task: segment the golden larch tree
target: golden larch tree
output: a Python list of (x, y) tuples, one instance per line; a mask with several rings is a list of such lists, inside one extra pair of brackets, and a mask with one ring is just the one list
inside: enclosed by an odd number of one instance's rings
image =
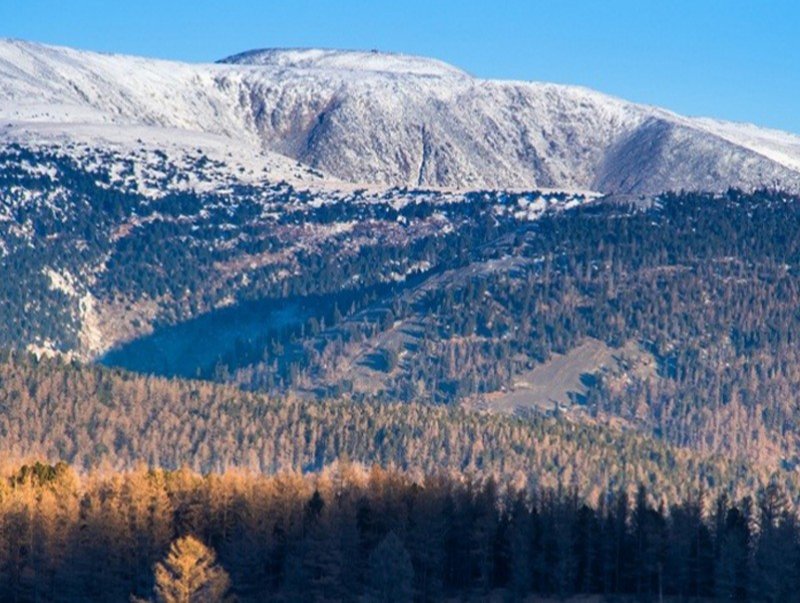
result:
[(165, 559), (155, 565), (155, 590), (156, 600), (163, 603), (215, 603), (227, 600), (227, 594), (230, 587), (230, 579), (226, 571), (216, 563), (216, 553), (192, 535), (177, 539), (173, 542)]

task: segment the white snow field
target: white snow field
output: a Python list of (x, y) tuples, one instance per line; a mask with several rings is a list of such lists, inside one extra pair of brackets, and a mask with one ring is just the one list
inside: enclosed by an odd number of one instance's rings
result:
[(310, 49), (249, 51), (214, 64), (191, 64), (89, 52), (11, 40), (0, 40), (0, 142), (80, 148), (109, 147), (117, 153), (152, 148), (168, 153), (176, 164), (199, 151), (228, 165), (233, 177), (247, 181), (298, 180), (312, 186), (355, 184), (463, 189), (544, 188), (626, 193), (653, 193), (673, 189), (779, 188), (800, 192), (800, 136), (710, 119), (685, 117), (657, 108), (631, 103), (582, 88), (541, 83), (481, 80), (440, 61), (407, 55)]

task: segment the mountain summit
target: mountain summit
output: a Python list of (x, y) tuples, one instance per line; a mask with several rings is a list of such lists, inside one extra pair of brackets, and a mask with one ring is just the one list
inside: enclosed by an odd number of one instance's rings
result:
[(0, 42), (0, 118), (6, 125), (4, 137), (37, 141), (57, 130), (63, 138), (123, 139), (136, 128), (168, 132), (165, 138), (185, 140), (188, 147), (202, 146), (204, 136), (216, 137), (244, 155), (269, 154), (273, 164), (289, 165), (298, 162), (311, 169), (345, 181), (385, 186), (446, 187), (463, 189), (544, 187), (630, 193), (653, 193), (671, 189), (721, 190), (730, 187), (749, 189), (767, 186), (800, 191), (800, 136), (714, 120), (683, 117), (665, 110), (631, 103), (582, 88), (540, 83), (482, 80), (437, 60), (396, 54), (326, 50), (257, 50), (236, 55), (216, 64), (190, 64), (102, 54), (7, 40)]
[(268, 67), (272, 68), (330, 70), (355, 73), (360, 72), (364, 73), (373, 72), (383, 74), (412, 75), (423, 77), (454, 78), (469, 78), (468, 74), (446, 63), (433, 59), (411, 55), (373, 51), (348, 51), (328, 49), (261, 49), (244, 52), (223, 59), (218, 63)]

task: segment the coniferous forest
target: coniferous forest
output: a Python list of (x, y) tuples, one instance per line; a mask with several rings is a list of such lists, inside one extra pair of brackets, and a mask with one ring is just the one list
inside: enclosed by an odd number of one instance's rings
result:
[[(0, 600), (305, 601), (567, 600), (588, 595), (625, 600), (792, 600), (800, 589), (800, 551), (796, 349), (800, 321), (797, 309), (800, 200), (774, 192), (729, 192), (725, 195), (670, 194), (634, 205), (610, 200), (543, 214), (529, 224), (492, 218), (497, 207), (522, 201), (480, 197), (449, 209), (474, 227), (406, 247), (411, 259), (428, 258), (437, 269), (394, 284), (381, 281), (381, 271), (403, 247), (375, 248), (345, 270), (322, 252), (281, 296), (273, 290), (252, 314), (294, 308), (302, 319), (264, 337), (234, 342), (234, 352), (194, 379), (139, 373), (18, 350), (0, 352), (0, 433), (4, 462), (0, 491)], [(581, 374), (584, 393), (552, 407), (501, 412), (491, 406), (523, 374), (579, 349), (587, 340), (612, 351), (613, 366)], [(330, 300), (313, 288), (317, 278), (332, 292), (359, 270), (369, 276), (363, 288), (343, 289)], [(37, 317), (20, 297), (19, 324), (35, 330)], [(320, 315), (305, 315), (315, 304), (324, 306)], [(13, 266), (13, 275), (27, 271), (25, 262)]]
[[(350, 603), (709, 603), (713, 601), (800, 602), (800, 136), (761, 126), (679, 114), (569, 84), (487, 79), (498, 50), (512, 56), (506, 74), (532, 75), (531, 68), (599, 81), (699, 110), (713, 99), (728, 116), (752, 114), (775, 127), (798, 121), (787, 103), (771, 103), (796, 82), (800, 56), (789, 6), (648, 6), (513, 1), (475, 9), (469, 4), (383, 3), (302, 2), (295, 33), (290, 26), (295, 3), (170, 1), (150, 10), (138, 3), (27, 2), (4, 11), (0, 0), (0, 603)], [(333, 48), (267, 48), (211, 57), (240, 39), (311, 40), (322, 32)], [(51, 37), (103, 45), (103, 53), (16, 39), (26, 16)], [(156, 57), (160, 47), (180, 48), (187, 24), (193, 28), (184, 63)], [(459, 64), (404, 53), (439, 44)], [(337, 50), (336, 39), (370, 42), (370, 50)], [(147, 46), (147, 57), (115, 53), (108, 45), (116, 40), (129, 52)], [(738, 99), (730, 78), (751, 84)], [(653, 73), (670, 79), (632, 82)]]
[(563, 600), (590, 594), (621, 600), (731, 600), (794, 601), (800, 597), (800, 529), (783, 489), (773, 484), (742, 500), (701, 496), (666, 506), (655, 501), (643, 485), (632, 497), (621, 491), (605, 493), (597, 506), (589, 506), (571, 489), (521, 490), (501, 487), (493, 480), (472, 480), (443, 476), (411, 477), (408, 473), (345, 463), (311, 474), (291, 472), (268, 476), (233, 471), (203, 476), (187, 469), (168, 471), (142, 468), (127, 472), (103, 472), (79, 476), (67, 464), (34, 464), (5, 467), (0, 487), (0, 597), (4, 601), (121, 601), (125, 599), (171, 601), (390, 601), (481, 600), (518, 601), (539, 597)]
[[(443, 241), (418, 250), (444, 263), (440, 273), (400, 285), (374, 285), (335, 297), (333, 312), (236, 347), (242, 359), (256, 351), (256, 364), (223, 366), (199, 379), (168, 378), (17, 351), (0, 352), (0, 433), (5, 461), (0, 488), (0, 601), (167, 600), (393, 601), (570, 599), (589, 595), (621, 600), (792, 600), (800, 590), (800, 549), (795, 343), (799, 325), (796, 307), (799, 200), (776, 193), (746, 195), (732, 190), (726, 196), (666, 195), (648, 207), (605, 202), (543, 216), (529, 225), (499, 224), (451, 251)], [(616, 359), (616, 369), (586, 374), (586, 393), (551, 411), (491, 412), (491, 395), (512, 383), (515, 376), (580, 346), (588, 338), (617, 350), (633, 341), (637, 356)], [(374, 396), (335, 384), (320, 385), (312, 377), (332, 370), (360, 344), (377, 349), (368, 373), (384, 377), (382, 388)], [(405, 323), (421, 330), (400, 349), (386, 344)], [(267, 311), (308, 298), (291, 293), (268, 302)]]
[(339, 460), (400, 469), (418, 475), (446, 473), (496, 481), (521, 488), (575, 488), (580, 497), (595, 505), (607, 491), (625, 488), (630, 496), (639, 482), (647, 485), (653, 496), (672, 504), (704, 492), (736, 498), (751, 495), (772, 482), (780, 482), (794, 505), (800, 495), (800, 481), (794, 471), (743, 457), (704, 453), (673, 445), (631, 430), (599, 423), (577, 422), (535, 414), (520, 416), (469, 411), (462, 408), (413, 403), (356, 402), (339, 399), (324, 400), (275, 398), (209, 382), (147, 377), (131, 373), (17, 353), (0, 354), (0, 427), (6, 454), (15, 459), (35, 458), (69, 462), (79, 472), (110, 468), (122, 471), (141, 465), (174, 470), (185, 466), (202, 473), (243, 470), (272, 474), (284, 471), (316, 472)]

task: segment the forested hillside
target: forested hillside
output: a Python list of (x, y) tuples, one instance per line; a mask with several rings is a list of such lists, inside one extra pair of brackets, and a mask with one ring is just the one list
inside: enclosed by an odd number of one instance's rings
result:
[(680, 445), (792, 467), (797, 464), (800, 376), (796, 342), (800, 339), (800, 281), (799, 262), (800, 200), (778, 193), (741, 194), (733, 190), (724, 196), (692, 194), (668, 195), (634, 205), (610, 201), (587, 204), (510, 227), (485, 244), (470, 247), (465, 261), (344, 315), (334, 316), (327, 325), (310, 319), (303, 334), (241, 342), (239, 355), (227, 356), (217, 375), (253, 389), (310, 391), (325, 396), (346, 394), (355, 398), (453, 403), (461, 400), (492, 410), (501, 392), (511, 390), (531, 369), (548, 364), (555, 353), (567, 354), (591, 338), (603, 342), (617, 357), (615, 364), (594, 366), (583, 376), (588, 390), (570, 400), (563, 410), (577, 420), (617, 421)]
[(496, 479), (499, 483), (536, 488), (573, 487), (582, 499), (596, 502), (608, 489), (626, 488), (631, 492), (637, 482), (647, 484), (657, 498), (673, 502), (704, 491), (737, 497), (752, 493), (773, 480), (779, 480), (794, 502), (800, 494), (794, 474), (748, 460), (700, 453), (666, 444), (629, 430), (533, 415), (523, 418), (413, 403), (386, 403), (272, 398), (206, 382), (150, 378), (108, 369), (7, 354), (0, 361), (0, 436), (7, 457), (64, 460), (83, 470), (101, 467), (130, 468), (141, 464), (174, 469), (184, 466), (205, 472), (240, 468), (270, 474), (282, 471), (317, 471), (340, 459), (403, 469), (417, 474), (442, 472)]
[[(288, 341), (306, 331), (306, 321), (330, 324), (334, 317), (359, 310), (378, 297), (386, 298), (423, 277), (467, 262), (467, 250), (492, 242), (499, 234), (546, 211), (588, 201), (585, 195), (492, 192), (469, 194), (399, 189), (376, 192), (362, 189), (335, 191), (297, 189), (283, 181), (252, 184), (212, 180), (219, 163), (197, 150), (180, 164), (162, 152), (150, 152), (144, 148), (131, 155), (97, 149), (83, 149), (78, 159), (56, 146), (32, 149), (16, 144), (0, 146), (0, 275), (6, 284), (0, 291), (3, 310), (0, 334), (1, 344), (96, 360), (114, 347), (152, 334), (158, 346), (136, 345), (111, 359), (148, 372), (213, 377), (226, 362), (232, 368), (264, 358), (252, 341)], [(206, 355), (193, 355), (198, 330), (211, 345)], [(209, 191), (178, 186), (188, 178), (209, 183)], [(518, 216), (519, 204), (532, 206)], [(274, 309), (291, 308), (275, 317)], [(140, 177), (144, 169), (152, 178)]]
[(354, 601), (523, 600), (532, 595), (561, 599), (593, 594), (621, 600), (711, 600), (794, 601), (800, 586), (800, 529), (780, 487), (772, 485), (743, 500), (693, 498), (655, 507), (642, 486), (633, 498), (620, 491), (608, 491), (595, 507), (586, 505), (571, 489), (499, 490), (493, 481), (475, 481), (438, 476), (412, 477), (405, 473), (346, 464), (317, 474), (287, 473), (269, 477), (235, 472), (203, 476), (189, 471), (146, 470), (78, 477), (66, 464), (7, 466), (0, 477), (0, 598), (6, 601), (124, 601), (132, 597), (169, 601), (165, 593), (218, 602), (226, 592), (242, 601)]
[[(281, 408), (358, 408), (360, 412), (458, 414), (459, 410), (422, 408), (429, 403), (505, 412), (523, 406), (527, 415), (559, 413), (579, 429), (610, 428), (636, 437), (655, 437), (673, 449), (691, 449), (706, 458), (724, 456), (733, 467), (742, 459), (763, 473), (793, 472), (798, 463), (798, 328), (800, 199), (780, 193), (666, 194), (654, 199), (603, 199), (554, 193), (390, 191), (383, 194), (360, 191), (319, 196), (282, 184), (199, 194), (191, 191), (155, 197), (111, 185), (112, 171), (92, 171), (55, 151), (4, 150), (7, 220), (0, 222), (6, 247), (0, 263), (4, 284), (2, 342), (43, 352), (101, 349), (113, 338), (139, 337), (105, 355), (101, 361), (143, 372), (229, 383), (274, 400), (303, 400)], [(46, 404), (32, 396), (25, 420), (7, 431), (16, 454), (40, 453), (90, 467), (102, 458), (177, 466), (194, 455), (198, 470), (243, 464), (268, 471), (283, 467), (320, 466), (340, 452), (335, 438), (288, 462), (274, 451), (248, 448), (246, 420), (240, 440), (211, 450), (201, 446), (202, 432), (163, 431), (143, 439), (138, 435), (152, 427), (185, 421), (185, 414), (153, 421), (143, 408), (172, 406), (141, 392), (130, 403), (134, 429), (115, 423), (126, 415), (112, 412), (108, 430), (89, 413), (89, 441), (62, 419), (67, 407), (54, 393)], [(577, 386), (564, 385), (565, 399), (538, 399), (524, 390), (536, 370), (590, 342), (600, 342), (607, 360), (580, 366)], [(448, 452), (453, 469), (494, 462), (527, 469), (507, 441), (495, 442), (497, 461), (477, 460), (470, 447), (486, 435), (461, 434), (463, 450)], [(222, 426), (238, 419), (222, 410), (212, 424), (226, 443), (234, 436)], [(9, 417), (23, 408), (13, 397), (30, 389), (4, 390)], [(370, 463), (376, 453), (394, 459), (381, 442), (355, 456)], [(236, 391), (245, 418), (260, 405)], [(484, 423), (519, 424), (501, 417), (482, 417)], [(29, 424), (49, 438), (25, 438)], [(169, 173), (169, 160), (160, 157), (157, 168)], [(388, 417), (365, 441), (394, 421)], [(174, 447), (183, 438), (193, 439), (193, 446)], [(422, 441), (442, 442), (426, 433)]]
[[(136, 160), (107, 152), (93, 169), (52, 149), (33, 150), (11, 145), (0, 153), (4, 219), (0, 223), (3, 238), (0, 342), (41, 352), (58, 351), (88, 360), (116, 345), (99, 360), (141, 372), (226, 382), (272, 395), (396, 402), (465, 403), (475, 408), (513, 410), (516, 404), (549, 412), (556, 405), (574, 420), (612, 423), (707, 453), (749, 457), (772, 469), (794, 467), (798, 462), (798, 319), (800, 200), (782, 193), (666, 194), (653, 199), (603, 199), (558, 193), (391, 191), (322, 193), (295, 189), (284, 183), (167, 193), (181, 170), (166, 156), (149, 157), (165, 188), (160, 195), (144, 194), (119, 176), (140, 169)], [(536, 369), (590, 341), (600, 341), (614, 361), (585, 366), (567, 399), (542, 400), (518, 391)], [(189, 173), (200, 176), (210, 160), (199, 153)]]

